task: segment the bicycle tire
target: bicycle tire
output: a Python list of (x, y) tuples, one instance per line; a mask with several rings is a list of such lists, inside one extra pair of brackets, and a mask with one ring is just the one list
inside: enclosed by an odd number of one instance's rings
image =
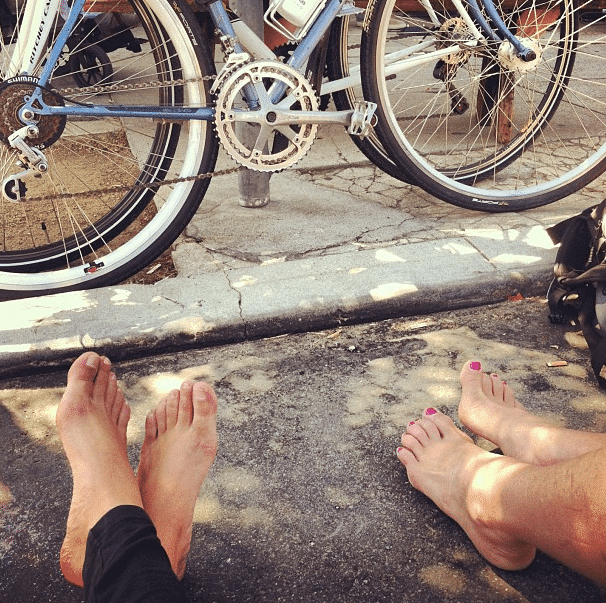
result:
[[(0, 200), (0, 300), (117, 284), (147, 266), (174, 242), (196, 211), (208, 187), (210, 178), (198, 179), (196, 175), (213, 173), (219, 147), (211, 123), (203, 121), (179, 121), (136, 118), (73, 118), (38, 121), (49, 170), (38, 179), (28, 178), (26, 196), (20, 203), (9, 203), (3, 196)], [(69, 88), (66, 97), (73, 102), (163, 105), (179, 107), (211, 104), (210, 79), (216, 73), (210, 50), (188, 6), (180, 0), (129, 0), (133, 11), (130, 20), (143, 45), (140, 54), (121, 49), (112, 54), (114, 80), (111, 92), (103, 86), (90, 90)], [(17, 172), (15, 151), (6, 142), (7, 135), (19, 125), (10, 119), (28, 87), (6, 78), (14, 45), (4, 43), (0, 48), (0, 113), (0, 179)], [(64, 102), (57, 92), (72, 85), (68, 56), (57, 68), (46, 96), (50, 104)], [(87, 51), (86, 44), (80, 43), (75, 52)], [(18, 28), (12, 37), (13, 44), (20, 34)], [(92, 0), (89, 10), (95, 11)]]
[[(583, 25), (576, 0), (533, 0), (515, 5), (495, 3), (508, 28), (536, 47), (538, 58), (527, 65), (503, 52), (504, 44), (490, 41), (475, 45), (467, 24), (444, 8), (441, 0), (432, 0), (440, 25), (433, 25), (427, 12), (410, 13), (399, 9), (395, 0), (371, 0), (362, 43), (362, 64), (368, 76), (362, 80), (365, 96), (378, 104), (377, 134), (392, 160), (413, 177), (413, 181), (434, 196), (460, 207), (491, 212), (518, 211), (552, 203), (582, 188), (606, 170), (606, 122), (602, 114), (604, 87), (595, 75), (605, 60), (599, 47), (606, 39), (603, 22)], [(409, 53), (406, 59), (396, 63), (394, 52)], [(451, 52), (453, 39), (462, 44), (457, 53)], [(432, 52), (446, 49), (440, 63)]]
[(68, 63), (68, 67), (76, 84), (82, 88), (89, 86), (94, 86), (102, 83), (107, 84), (112, 82), (113, 69), (109, 57), (105, 51), (96, 44), (92, 44), (85, 50), (75, 52), (71, 53)]
[[(337, 80), (350, 76), (360, 66), (361, 28), (356, 27), (352, 32), (349, 16), (344, 16), (339, 19), (335, 19), (331, 27), (326, 60), (327, 75), (329, 80)], [(410, 182), (410, 176), (392, 161), (373, 129), (365, 138), (355, 135), (351, 135), (351, 139), (357, 147), (372, 163), (391, 176), (405, 182)], [(364, 99), (361, 82), (360, 85), (333, 92), (332, 96), (337, 110), (343, 111), (352, 110), (356, 101)]]

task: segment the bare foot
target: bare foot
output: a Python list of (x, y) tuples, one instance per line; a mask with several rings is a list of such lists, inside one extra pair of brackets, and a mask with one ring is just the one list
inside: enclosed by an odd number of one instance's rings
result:
[(402, 446), (397, 453), (400, 460), (405, 467), (411, 484), (426, 495), (444, 512), (458, 523), (465, 531), (482, 556), (495, 566), (507, 570), (517, 570), (525, 568), (533, 561), (536, 551), (534, 547), (518, 540), (499, 525), (499, 519), (502, 515), (499, 510), (498, 482), (520, 463), (511, 459), (484, 451), (475, 445), (471, 439), (457, 428), (450, 418), (432, 409), (427, 409), (422, 419), (410, 423), (402, 438)]
[(523, 462), (540, 465), (547, 465), (569, 459), (606, 446), (606, 434), (587, 432), (562, 428), (529, 412), (515, 398), (510, 388), (497, 376), (483, 373), (479, 362), (467, 362), (461, 372), (462, 395), (459, 410), (459, 416), (463, 424), (477, 434), (499, 446), (504, 454)]
[(201, 486), (216, 456), (217, 445), (216, 424), (217, 400), (211, 387), (204, 383), (194, 383), (187, 381), (182, 384), (180, 391), (174, 390), (159, 404), (155, 412), (148, 414), (137, 478), (145, 509), (151, 518), (157, 530), (158, 536), (169, 557), (173, 570), (180, 580), (183, 576), (191, 542), (194, 507)]
[(136, 479), (128, 461), (126, 446), (126, 430), (130, 414), (130, 409), (119, 389), (108, 359), (88, 351), (75, 361), (68, 372), (67, 387), (57, 411), (56, 421), (58, 430), (73, 476), (73, 494), (67, 522), (67, 528), (60, 555), (60, 564), (64, 576), (69, 582), (82, 587), (82, 570), (89, 530), (110, 510), (119, 505), (131, 505), (142, 506)]

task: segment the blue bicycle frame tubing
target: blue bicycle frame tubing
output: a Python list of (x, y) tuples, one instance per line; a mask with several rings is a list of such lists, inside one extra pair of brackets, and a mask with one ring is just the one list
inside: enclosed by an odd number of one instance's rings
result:
[(73, 0), (72, 6), (63, 27), (60, 32), (55, 42), (47, 59), (46, 64), (42, 71), (38, 81), (39, 85), (43, 87), (47, 85), (52, 74), (53, 69), (60, 57), (62, 50), (67, 43), (67, 41), (75, 25), (78, 18), (82, 12), (86, 0)]
[[(74, 0), (71, 9), (65, 22), (54, 44), (38, 79), (39, 87), (32, 92), (29, 103), (30, 107), (35, 101), (41, 102), (42, 94), (42, 88), (48, 84), (53, 70), (68, 39), (74, 27), (76, 22), (82, 11), (86, 0)], [(49, 18), (54, 19), (56, 15), (48, 15)]]
[[(314, 50), (334, 20), (345, 0), (328, 0), (327, 4), (318, 16), (309, 31), (296, 47), (286, 64), (300, 72)], [(215, 0), (206, 5), (215, 26), (221, 34), (234, 38), (235, 34), (228, 14), (221, 0)], [(273, 103), (278, 103), (286, 90), (286, 85), (280, 82), (271, 87), (270, 97)], [(250, 86), (245, 86), (243, 90), (249, 109), (254, 110), (258, 105), (258, 98)], [(242, 48), (238, 43), (236, 38), (234, 46), (234, 52), (242, 52)]]
[(316, 19), (313, 25), (305, 36), (299, 43), (287, 63), (290, 66), (299, 71), (303, 68), (309, 57), (319, 43), (339, 12), (345, 0), (328, 0), (326, 5)]
[(121, 105), (105, 106), (99, 105), (81, 106), (51, 106), (46, 104), (42, 98), (43, 87), (47, 85), (53, 70), (85, 4), (86, 0), (74, 0), (71, 10), (53, 45), (45, 66), (38, 81), (39, 85), (32, 93), (29, 100), (22, 109), (31, 109), (38, 115), (52, 115), (106, 117), (131, 117), (144, 116), (151, 119), (196, 120), (202, 120), (209, 121), (214, 119), (215, 112), (213, 108), (205, 107), (196, 108), (149, 106)]
[[(313, 51), (320, 42), (327, 31), (330, 27), (344, 3), (344, 0), (328, 0), (327, 4), (318, 16), (310, 29), (297, 46), (287, 63), (291, 67), (300, 72), (306, 63)], [(271, 100), (275, 105), (279, 102), (286, 90), (286, 84), (277, 81), (270, 89), (270, 96)]]
[[(469, 11), (472, 16), (478, 23), (480, 27), (487, 36), (495, 41), (500, 41), (504, 39), (510, 42), (515, 49), (519, 57), (524, 61), (528, 62), (533, 60), (537, 57), (535, 51), (527, 47), (509, 30), (496, 9), (493, 0), (480, 0), (493, 24), (493, 28), (485, 19), (480, 10), (477, 0), (467, 0)], [(500, 38), (494, 31), (495, 28), (501, 34)]]
[[(131, 117), (144, 116), (151, 119), (196, 120), (214, 120), (215, 109), (207, 107), (194, 108), (176, 107), (121, 105), (104, 106), (100, 105), (90, 106), (50, 106), (42, 101), (42, 88), (36, 88), (25, 108), (33, 108), (33, 101), (37, 105), (35, 112), (40, 115), (66, 115), (99, 117)], [(307, 34), (297, 47), (288, 63), (291, 67), (300, 70), (306, 62), (311, 53), (328, 29), (342, 6), (345, 0), (328, 0), (326, 5)], [(63, 48), (82, 10), (86, 0), (75, 0), (70, 13), (54, 44), (39, 82), (41, 86), (46, 85)], [(206, 5), (216, 27), (222, 34), (235, 38), (235, 34), (228, 13), (220, 0), (216, 0)], [(250, 84), (245, 89), (249, 109), (253, 110), (258, 107), (258, 96)], [(272, 88), (272, 102), (278, 103), (287, 87), (281, 83)], [(234, 48), (236, 52), (241, 52), (241, 47), (236, 41)]]

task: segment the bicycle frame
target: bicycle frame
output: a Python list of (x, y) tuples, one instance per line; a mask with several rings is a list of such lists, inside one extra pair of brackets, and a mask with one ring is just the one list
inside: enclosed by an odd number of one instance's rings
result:
[[(21, 118), (28, 126), (27, 114), (91, 117), (144, 117), (149, 119), (192, 120), (212, 121), (216, 111), (210, 107), (184, 107), (180, 108), (142, 105), (85, 106), (81, 105), (61, 106), (49, 106), (42, 100), (42, 89), (48, 84), (54, 67), (84, 7), (86, 0), (74, 0), (71, 9), (66, 9), (65, 0), (45, 0), (45, 2), (28, 3), (23, 19), (31, 30), (33, 24), (40, 23), (35, 36), (28, 36), (25, 48), (17, 44), (13, 54), (18, 60), (13, 62), (10, 76), (28, 76), (39, 61), (59, 9), (66, 20), (51, 49), (44, 68), (36, 81), (39, 86), (21, 111)], [(308, 32), (300, 42), (287, 62), (289, 66), (299, 71), (303, 69), (310, 55), (337, 16), (345, 0), (329, 0)], [(234, 52), (245, 52), (246, 47), (266, 48), (268, 55), (274, 55), (250, 29), (244, 29), (247, 39), (238, 38), (231, 23), (228, 13), (220, 0), (213, 0), (207, 6), (214, 24), (220, 34), (232, 40)], [(392, 57), (386, 76), (406, 70), (425, 62), (433, 62), (462, 48), (457, 44), (428, 53), (412, 62), (408, 56), (434, 44), (429, 40)], [(310, 123), (338, 123), (347, 124), (352, 112), (319, 111), (306, 113), (306, 120)], [(461, 0), (452, 0), (456, 9), (468, 25), (477, 45), (486, 38), (476, 26)], [(322, 93), (331, 93), (360, 83), (360, 72), (355, 72), (349, 77), (327, 83), (322, 89)], [(254, 111), (258, 106), (258, 100), (252, 86), (247, 86), (245, 93), (249, 110)], [(272, 86), (270, 97), (275, 104), (279, 101), (284, 92), (284, 84)], [(432, 21), (439, 22), (428, 0), (420, 0), (427, 11)], [(516, 43), (516, 50), (525, 49), (503, 24), (508, 39), (513, 38)], [(482, 29), (494, 33), (482, 17), (479, 21)], [(485, 5), (492, 5), (492, 0), (484, 0)], [(293, 115), (293, 123), (298, 123), (298, 119)]]
[[(48, 106), (42, 99), (42, 88), (47, 85), (52, 74), (52, 70), (83, 9), (86, 0), (75, 0), (66, 20), (54, 43), (42, 72), (37, 81), (39, 87), (31, 96), (30, 101), (22, 108), (22, 116), (29, 111), (42, 115), (51, 115), (91, 117), (143, 117), (151, 119), (195, 120), (213, 120), (215, 112), (213, 108), (205, 107), (185, 107), (176, 109), (172, 107), (126, 105), (104, 106)], [(344, 0), (328, 0), (327, 4), (310, 30), (300, 43), (287, 63), (293, 68), (299, 70), (304, 66), (312, 51), (320, 41), (338, 13)], [(45, 39), (49, 36), (53, 20), (61, 0), (47, 0), (45, 5), (36, 4), (35, 14), (26, 14), (24, 18), (41, 18), (39, 41), (36, 52), (30, 53), (29, 61), (24, 65), (21, 60), (19, 76), (26, 76), (40, 58)], [(235, 40), (234, 48), (235, 52), (245, 52), (237, 38), (226, 10), (220, 0), (215, 0), (208, 5), (209, 11), (215, 25), (221, 34)], [(314, 121), (344, 123), (344, 114), (332, 119), (324, 113), (317, 112), (322, 114), (309, 116)], [(253, 89), (248, 92), (248, 104), (251, 111), (256, 108), (256, 96)], [(277, 102), (284, 91), (277, 85), (272, 92), (272, 101)], [(20, 57), (25, 55), (23, 49), (17, 49)], [(42, 5), (45, 10), (38, 10)], [(331, 112), (336, 114), (345, 112)]]

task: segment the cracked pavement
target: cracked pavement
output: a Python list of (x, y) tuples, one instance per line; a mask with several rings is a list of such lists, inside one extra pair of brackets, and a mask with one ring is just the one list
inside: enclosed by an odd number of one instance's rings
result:
[[(199, 210), (173, 248), (173, 257), (179, 276), (150, 285), (123, 285), (3, 303), (2, 342), (0, 346), (0, 375), (18, 374), (24, 365), (43, 369), (63, 367), (84, 349), (102, 350), (117, 360), (191, 348), (344, 325), (350, 323), (435, 312), (502, 301), (513, 295), (544, 295), (551, 277), (555, 250), (544, 229), (603, 199), (604, 178), (558, 203), (520, 213), (489, 214), (460, 209), (385, 174), (367, 162), (340, 125), (321, 128), (316, 144), (295, 169), (272, 175), (270, 183), (271, 203), (263, 208), (243, 208), (238, 203), (238, 179), (235, 174), (215, 177)], [(216, 170), (234, 167), (232, 161), (222, 154)]]

